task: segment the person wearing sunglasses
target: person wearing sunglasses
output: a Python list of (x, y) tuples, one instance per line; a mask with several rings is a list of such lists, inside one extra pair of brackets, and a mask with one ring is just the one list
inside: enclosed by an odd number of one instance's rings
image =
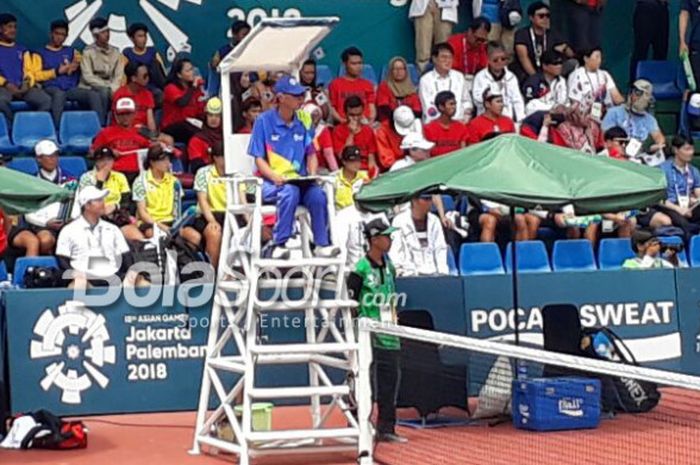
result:
[(604, 132), (613, 127), (618, 126), (623, 128), (630, 138), (630, 142), (627, 146), (627, 155), (633, 157), (640, 153), (643, 145), (650, 136), (654, 143), (648, 149), (648, 153), (655, 153), (663, 149), (665, 145), (665, 137), (661, 130), (655, 117), (648, 112), (653, 96), (653, 86), (648, 80), (640, 79), (634, 82), (627, 99), (626, 103), (609, 109), (602, 122), (602, 128)]
[(518, 78), (522, 82), (529, 76), (533, 75), (542, 70), (543, 66), (542, 58), (545, 52), (556, 51), (570, 58), (574, 58), (574, 52), (564, 39), (551, 30), (551, 16), (550, 7), (542, 1), (538, 1), (531, 4), (528, 8), (528, 14), (530, 21), (530, 26), (519, 29), (515, 35), (515, 49), (516, 55), (511, 68)]
[(148, 88), (150, 80), (150, 75), (147, 65), (135, 62), (128, 62), (125, 67), (126, 84), (118, 89), (114, 94), (112, 110), (113, 114), (112, 125), (116, 125), (115, 110), (117, 101), (124, 97), (132, 98), (136, 106), (133, 123), (137, 127), (145, 127), (150, 131), (156, 132), (157, 130), (154, 114), (155, 102), (153, 94)]
[(484, 97), (486, 91), (490, 90), (501, 95), (504, 104), (503, 115), (517, 122), (525, 118), (525, 106), (519, 83), (515, 75), (507, 69), (508, 57), (504, 48), (501, 44), (490, 42), (488, 48), (489, 58), (488, 67), (478, 73), (475, 77), (472, 91), (474, 103), (478, 116), (486, 112)]

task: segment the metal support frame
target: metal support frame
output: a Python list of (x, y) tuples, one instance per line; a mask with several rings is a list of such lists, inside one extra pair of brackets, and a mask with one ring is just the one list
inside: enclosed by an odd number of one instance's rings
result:
[[(200, 454), (204, 445), (212, 453), (222, 450), (238, 454), (240, 465), (249, 465), (251, 458), (267, 454), (348, 451), (371, 450), (366, 440), (361, 444), (358, 421), (353, 414), (354, 400), (353, 380), (358, 376), (358, 343), (351, 311), (357, 302), (348, 300), (345, 284), (345, 252), (334, 258), (317, 258), (312, 256), (311, 245), (312, 235), (307, 210), (298, 208), (296, 214), (301, 240), (301, 258), (282, 260), (263, 258), (261, 254), (261, 234), (264, 214), (275, 213), (275, 207), (262, 204), (262, 179), (254, 177), (227, 177), (227, 204), (215, 296), (212, 309), (193, 445), (190, 454)], [(254, 431), (252, 427), (253, 402), (259, 399), (270, 401), (290, 398), (310, 399), (310, 415), (308, 428), (299, 430)], [(291, 344), (263, 343), (259, 321), (262, 316), (281, 311), (304, 312), (307, 340)], [(256, 366), (301, 364), (308, 365), (309, 376), (308, 385), (289, 387), (260, 387), (256, 381)], [(298, 300), (263, 299), (260, 291), (302, 289), (303, 297)], [(335, 217), (333, 179), (321, 178), (328, 199), (329, 219)], [(233, 442), (215, 436), (216, 425), (223, 421), (231, 425)], [(328, 420), (337, 409), (344, 414), (347, 427), (328, 427)], [(240, 193), (241, 186), (254, 187), (255, 201), (247, 204)], [(341, 369), (346, 375), (339, 384), (333, 384), (328, 368)], [(242, 415), (236, 416), (233, 404), (242, 398)], [(359, 406), (367, 422), (372, 407)], [(246, 217), (246, 225), (240, 227), (236, 219), (240, 216)], [(331, 237), (334, 237), (333, 221), (330, 221)], [(369, 378), (359, 380), (369, 387)]]

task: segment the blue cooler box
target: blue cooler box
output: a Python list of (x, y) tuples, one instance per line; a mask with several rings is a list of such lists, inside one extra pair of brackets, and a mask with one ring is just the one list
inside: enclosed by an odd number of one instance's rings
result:
[(600, 380), (574, 377), (562, 377), (560, 378), (537, 378), (513, 381), (513, 394), (512, 403), (513, 423), (516, 428), (538, 431), (570, 430), (596, 428), (600, 423), (601, 400), (601, 385)]

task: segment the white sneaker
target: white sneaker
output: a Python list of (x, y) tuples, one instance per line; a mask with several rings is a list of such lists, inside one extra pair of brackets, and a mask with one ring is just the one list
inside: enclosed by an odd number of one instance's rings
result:
[(272, 259), (278, 259), (285, 260), (290, 258), (290, 251), (287, 247), (283, 246), (275, 246), (273, 249), (271, 256)]
[(328, 246), (317, 246), (314, 251), (314, 253), (317, 257), (326, 258), (330, 258), (337, 257), (341, 252), (339, 246), (330, 245)]

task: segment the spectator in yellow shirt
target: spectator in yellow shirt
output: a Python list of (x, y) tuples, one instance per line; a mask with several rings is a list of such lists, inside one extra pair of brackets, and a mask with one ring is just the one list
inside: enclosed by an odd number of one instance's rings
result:
[(361, 150), (356, 146), (352, 145), (344, 148), (341, 154), (341, 160), (342, 168), (338, 173), (336, 179), (336, 196), (335, 194), (336, 209), (341, 210), (354, 204), (353, 194), (358, 191), (361, 186), (369, 181), (368, 173), (360, 170), (361, 162)]

